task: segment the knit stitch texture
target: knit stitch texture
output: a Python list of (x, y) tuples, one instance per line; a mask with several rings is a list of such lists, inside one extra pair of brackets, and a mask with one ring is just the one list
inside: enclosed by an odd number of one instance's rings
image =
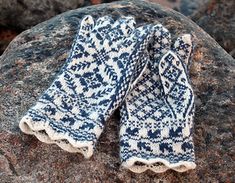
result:
[(91, 16), (86, 16), (82, 21), (78, 34), (69, 57), (61, 71), (51, 85), (42, 95), (37, 102), (35, 106), (31, 107), (25, 116), (21, 120), (19, 125), (21, 130), (26, 133), (35, 135), (40, 140), (46, 143), (55, 143), (63, 149), (70, 152), (77, 152), (81, 153), (87, 158), (92, 156), (97, 140), (102, 132), (106, 121), (125, 98), (130, 88), (133, 81), (133, 74), (138, 63), (140, 69), (145, 66), (146, 61), (147, 49), (148, 44), (153, 34), (153, 30), (154, 26), (150, 25), (143, 26), (135, 29), (135, 20), (131, 17), (121, 18), (115, 21), (109, 16), (101, 17), (95, 22)]
[(121, 122), (120, 127), (120, 154), (122, 166), (134, 172), (139, 173), (149, 170), (159, 173), (171, 169), (182, 172), (195, 168), (194, 146), (192, 137), (194, 108), (194, 96), (189, 77), (188, 69), (193, 49), (191, 35), (186, 34), (178, 38), (172, 44), (170, 32), (160, 24), (154, 25), (150, 24), (136, 28), (134, 17), (123, 17), (115, 21), (109, 16), (102, 17), (95, 21), (91, 16), (85, 16), (81, 22), (80, 27), (72, 46), (68, 59), (51, 85), (39, 98), (35, 105), (30, 108), (20, 121), (19, 126), (24, 133), (34, 135), (41, 141), (50, 144), (56, 144), (63, 149), (70, 152), (77, 152), (83, 154), (87, 159), (92, 156), (97, 142), (103, 130), (105, 123), (116, 109), (120, 107)]
[(155, 34), (155, 39), (150, 50), (150, 60), (146, 69), (134, 88), (130, 92), (121, 108), (120, 143), (120, 153), (122, 165), (134, 172), (139, 173), (143, 172), (149, 169), (158, 173), (171, 169), (181, 172), (195, 168), (194, 146), (192, 139), (192, 133), (194, 109), (194, 95), (189, 81), (187, 67), (192, 50), (192, 45), (191, 36), (187, 34), (177, 39), (170, 49), (171, 42), (169, 31), (159, 25), (159, 29)]

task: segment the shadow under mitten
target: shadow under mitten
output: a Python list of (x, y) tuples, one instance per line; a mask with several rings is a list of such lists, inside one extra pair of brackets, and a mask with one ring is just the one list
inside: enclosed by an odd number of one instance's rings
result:
[(25, 133), (34, 135), (40, 140), (46, 143), (55, 143), (63, 149), (70, 152), (77, 152), (81, 153), (87, 158), (91, 157), (98, 139), (103, 130), (105, 122), (124, 99), (130, 88), (135, 65), (141, 60), (147, 59), (142, 57), (147, 51), (147, 46), (153, 34), (152, 25), (141, 27), (135, 29), (135, 22), (132, 17), (120, 18), (115, 22), (111, 17), (107, 16), (99, 18), (95, 23), (91, 16), (86, 16), (83, 20), (75, 43), (72, 49), (71, 54), (60, 73), (49, 88), (44, 92), (37, 102), (35, 106), (31, 107), (19, 124), (21, 130)]
[(120, 134), (120, 153), (122, 164), (125, 168), (137, 173), (143, 172), (149, 169), (157, 173), (163, 172), (169, 169), (171, 169), (181, 172), (196, 168), (195, 162), (194, 147), (192, 137), (192, 133), (194, 110), (194, 97), (192, 88), (189, 82), (187, 67), (185, 67), (189, 60), (192, 50), (192, 45), (191, 36), (187, 34), (177, 39), (170, 49), (170, 39), (169, 32), (162, 27), (156, 35), (155, 43), (150, 51), (151, 58), (146, 70), (126, 99), (122, 106), (120, 111), (121, 115)]

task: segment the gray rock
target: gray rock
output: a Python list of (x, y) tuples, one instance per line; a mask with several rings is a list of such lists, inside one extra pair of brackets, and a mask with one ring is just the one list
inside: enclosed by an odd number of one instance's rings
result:
[(199, 9), (206, 4), (208, 0), (181, 0), (180, 2), (180, 6), (179, 11), (183, 14), (187, 16), (190, 16), (196, 13), (196, 11), (197, 13)]
[(84, 5), (84, 0), (65, 0), (67, 1), (59, 0), (6, 0), (0, 0), (0, 25), (3, 26), (15, 27), (15, 28), (24, 30), (31, 27), (56, 15), (63, 12), (68, 10), (75, 9)]
[(203, 6), (209, 1), (207, 0), (149, 0), (147, 1), (158, 3), (162, 5), (173, 9), (180, 12), (181, 13), (186, 16), (190, 16), (196, 13)]
[(116, 0), (0, 0), (0, 26), (9, 27), (10, 29), (14, 28), (20, 31), (27, 29), (39, 23), (49, 19), (54, 16), (66, 11), (76, 9), (80, 7), (88, 6), (93, 5), (115, 1)]
[[(1, 182), (130, 182), (190, 182), (235, 182), (234, 172), (235, 166), (234, 162), (235, 148), (234, 140), (235, 118), (235, 60), (225, 51), (206, 33), (193, 22), (179, 13), (159, 5), (136, 0), (137, 1), (124, 1), (84, 8), (63, 13), (24, 32), (14, 39), (0, 58), (0, 172)], [(76, 33), (79, 22), (85, 14), (90, 14), (97, 18), (109, 14), (115, 18), (121, 15), (132, 15), (136, 17), (138, 25), (145, 23), (160, 22), (170, 30), (174, 37), (184, 33), (190, 33), (194, 36), (195, 50), (190, 72), (192, 82), (196, 97), (195, 131), (194, 135), (197, 169), (184, 173), (177, 173), (171, 170), (161, 174), (147, 172), (140, 174), (134, 174), (127, 170), (120, 168), (118, 141), (119, 117), (116, 113), (107, 123), (107, 126), (99, 141), (96, 152), (92, 158), (88, 160), (84, 159), (81, 155), (65, 152), (55, 145), (49, 145), (42, 143), (32, 136), (23, 134), (18, 127), (19, 120), (40, 95), (50, 84), (67, 58), (71, 45)]]
[(197, 13), (195, 13), (192, 17), (193, 20), (202, 28), (216, 40), (223, 48), (235, 58), (235, 1), (233, 0), (228, 0), (224, 1), (218, 0), (210, 0), (210, 1), (200, 8)]

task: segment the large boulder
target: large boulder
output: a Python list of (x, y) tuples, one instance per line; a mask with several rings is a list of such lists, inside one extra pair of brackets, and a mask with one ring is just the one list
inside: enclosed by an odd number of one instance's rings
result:
[[(235, 154), (234, 134), (235, 124), (235, 60), (226, 52), (206, 33), (193, 22), (179, 13), (156, 4), (148, 3), (144, 1), (137, 0), (135, 1), (123, 1), (84, 8), (70, 11), (57, 16), (22, 33), (13, 40), (0, 58), (0, 172), (1, 182), (165, 182), (235, 182), (234, 174), (235, 166), (234, 162)], [(85, 14), (90, 14), (96, 18), (108, 14), (114, 17), (131, 15), (136, 17), (138, 25), (145, 23), (159, 22), (166, 26), (175, 37), (183, 33), (190, 33), (194, 36), (195, 48), (190, 74), (196, 97), (196, 108), (194, 137), (197, 169), (182, 173), (178, 173), (170, 170), (161, 174), (147, 172), (140, 174), (135, 174), (120, 167), (118, 140), (119, 119), (118, 112), (108, 121), (105, 130), (100, 139), (93, 157), (87, 161), (81, 155), (65, 152), (55, 145), (48, 145), (39, 141), (33, 136), (23, 134), (18, 127), (19, 120), (40, 95), (50, 84), (67, 58), (71, 45), (76, 33), (79, 22)]]

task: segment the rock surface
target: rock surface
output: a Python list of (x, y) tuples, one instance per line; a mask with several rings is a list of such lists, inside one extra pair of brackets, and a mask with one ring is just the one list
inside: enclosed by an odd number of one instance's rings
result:
[(89, 5), (94, 4), (98, 4), (104, 2), (109, 2), (112, 0), (65, 0), (67, 1), (61, 0), (6, 0), (0, 0), (0, 26), (4, 26), (17, 28), (18, 29), (24, 30), (31, 27), (52, 17), (63, 12), (80, 7)]
[[(85, 6), (97, 4), (110, 2), (116, 0), (65, 0), (67, 1), (59, 0), (33, 0), (35, 1), (29, 0), (0, 0), (0, 26), (11, 27), (16, 28), (20, 30), (24, 30), (31, 27), (52, 17), (63, 12)], [(150, 1), (165, 5), (166, 6), (181, 12), (182, 14), (187, 15), (191, 15), (197, 11), (199, 7), (205, 4), (209, 0), (152, 0), (148, 0)]]
[(224, 1), (218, 0), (210, 0), (210, 1), (200, 8), (196, 14), (192, 16), (192, 19), (209, 34), (229, 53), (235, 58), (235, 1), (233, 0), (228, 0)]
[[(228, 54), (205, 32), (189, 19), (174, 11), (158, 5), (137, 0), (135, 1), (124, 1), (94, 6), (70, 11), (57, 16), (22, 33), (14, 39), (0, 58), (0, 172), (1, 182), (111, 182), (147, 182), (176, 183), (180, 182), (191, 183), (200, 182), (235, 182), (234, 172), (235, 168), (235, 146), (234, 142), (235, 130), (235, 60)], [(177, 173), (171, 170), (161, 174), (147, 172), (140, 174), (135, 174), (120, 167), (118, 140), (118, 133), (119, 117), (116, 113), (107, 123), (106, 129), (102, 135), (94, 155), (91, 159), (87, 160), (80, 155), (66, 152), (55, 145), (49, 145), (42, 143), (32, 136), (23, 134), (18, 127), (19, 121), (23, 115), (39, 96), (50, 84), (67, 57), (80, 20), (86, 14), (90, 14), (97, 18), (104, 15), (110, 14), (114, 17), (122, 15), (131, 15), (135, 16), (138, 24), (154, 22), (159, 22), (166, 26), (175, 37), (183, 33), (192, 33), (196, 46), (190, 72), (196, 97), (196, 104), (195, 129), (194, 135), (197, 169), (184, 173)]]
[(158, 3), (162, 5), (173, 9), (180, 12), (181, 13), (186, 16), (190, 16), (196, 13), (200, 8), (202, 6), (206, 4), (208, 0), (149, 0), (147, 1)]

